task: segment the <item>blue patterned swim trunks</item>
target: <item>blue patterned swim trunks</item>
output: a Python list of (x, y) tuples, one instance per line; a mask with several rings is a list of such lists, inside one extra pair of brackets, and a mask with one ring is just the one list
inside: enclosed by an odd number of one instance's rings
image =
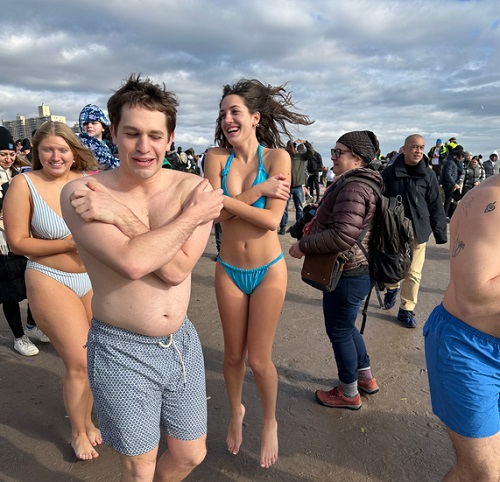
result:
[(88, 371), (96, 412), (104, 442), (120, 453), (129, 456), (139, 455), (150, 451), (158, 445), (162, 431), (169, 436), (182, 440), (194, 440), (207, 433), (207, 408), (204, 363), (200, 341), (192, 323), (187, 318), (177, 332), (165, 337), (150, 337), (125, 330), (93, 319), (88, 338)]

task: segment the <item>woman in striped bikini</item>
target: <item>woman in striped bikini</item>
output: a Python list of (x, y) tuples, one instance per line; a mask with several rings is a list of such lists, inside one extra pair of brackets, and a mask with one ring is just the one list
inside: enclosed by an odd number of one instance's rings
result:
[(95, 446), (101, 443), (101, 434), (91, 421), (91, 412), (93, 401), (88, 381), (85, 345), (90, 324), (92, 291), (90, 282), (70, 232), (61, 215), (59, 196), (64, 185), (74, 179), (87, 175), (86, 171), (97, 167), (92, 153), (82, 145), (68, 126), (60, 122), (46, 122), (37, 131), (33, 141), (33, 170), (13, 179), (4, 206), (4, 220), (11, 250), (15, 253), (29, 257), (26, 273), (26, 280), (28, 299), (34, 316), (43, 332), (47, 334), (65, 365), (63, 396), (72, 431), (72, 446), (78, 459), (89, 460), (98, 456)]

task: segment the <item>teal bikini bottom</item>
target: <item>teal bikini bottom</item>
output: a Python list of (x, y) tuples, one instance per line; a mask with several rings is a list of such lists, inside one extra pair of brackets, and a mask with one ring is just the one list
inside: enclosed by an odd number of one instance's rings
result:
[(283, 251), (280, 255), (269, 263), (263, 266), (251, 269), (244, 269), (233, 266), (221, 260), (219, 255), (217, 260), (223, 267), (228, 275), (238, 287), (243, 292), (248, 295), (252, 294), (253, 292), (258, 286), (267, 272), (268, 268), (283, 258)]

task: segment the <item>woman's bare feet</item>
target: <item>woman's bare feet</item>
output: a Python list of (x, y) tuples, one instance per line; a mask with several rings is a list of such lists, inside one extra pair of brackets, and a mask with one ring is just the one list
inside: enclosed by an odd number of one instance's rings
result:
[(91, 460), (99, 456), (98, 452), (92, 446), (86, 433), (84, 433), (79, 435), (72, 437), (71, 445), (75, 453), (76, 457), (80, 460)]
[(261, 447), (260, 466), (263, 468), (268, 468), (277, 462), (278, 456), (278, 425), (276, 420), (269, 421), (264, 421), (263, 425), (262, 434)]
[(238, 454), (242, 441), (243, 421), (245, 413), (245, 408), (243, 404), (241, 406), (240, 412), (231, 416), (230, 424), (228, 430), (226, 441), (229, 452), (234, 455)]
[(86, 429), (87, 436), (92, 446), (94, 447), (101, 444), (102, 442), (102, 438), (100, 430), (91, 422), (90, 422)]

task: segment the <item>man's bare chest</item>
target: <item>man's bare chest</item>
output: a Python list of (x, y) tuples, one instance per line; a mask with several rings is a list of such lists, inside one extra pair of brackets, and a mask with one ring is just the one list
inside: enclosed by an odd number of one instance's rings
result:
[(147, 197), (135, 198), (130, 198), (124, 201), (135, 215), (140, 220), (151, 229), (160, 227), (174, 220), (181, 213), (181, 207), (179, 199), (167, 193), (161, 193)]

